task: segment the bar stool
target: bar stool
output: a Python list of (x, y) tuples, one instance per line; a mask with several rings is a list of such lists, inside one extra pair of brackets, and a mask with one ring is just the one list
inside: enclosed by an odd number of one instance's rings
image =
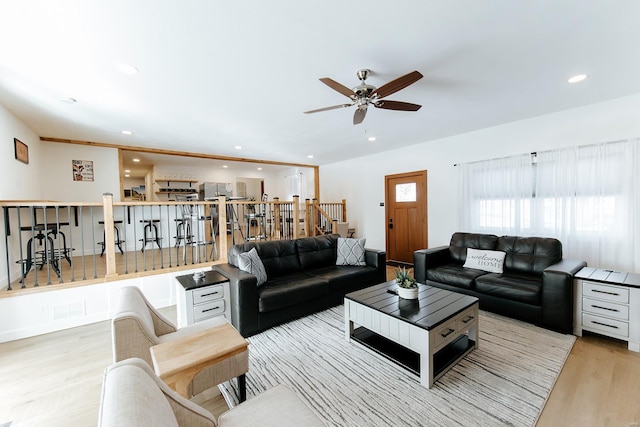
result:
[[(121, 220), (113, 220), (115, 236), (115, 244), (123, 255), (124, 253), (121, 244), (125, 242), (125, 240), (121, 240), (120, 236), (120, 232), (117, 224), (121, 224), (124, 222)], [(106, 247), (106, 238), (105, 236), (106, 234), (103, 230), (103, 241), (96, 244), (103, 246), (100, 255), (102, 257), (105, 251)], [(98, 221), (99, 224), (104, 226), (104, 221)]]
[[(16, 262), (21, 264), (22, 275), (21, 282), (24, 283), (24, 280), (32, 268), (43, 268), (45, 264), (50, 264), (57, 276), (60, 277), (60, 272), (53, 239), (50, 235), (52, 233), (48, 227), (52, 224), (37, 224), (33, 226), (24, 226), (20, 227), (20, 231), (29, 231), (33, 232), (37, 231), (37, 234), (33, 235), (27, 242), (26, 258)], [(44, 250), (39, 250), (34, 252), (33, 243), (34, 238), (38, 240), (40, 246), (44, 245)], [(45, 236), (44, 230), (48, 231)], [(66, 247), (66, 237), (65, 239), (65, 249)]]
[(158, 228), (156, 224), (161, 221), (158, 219), (142, 219), (138, 222), (145, 223), (144, 230), (144, 237), (138, 240), (143, 243), (142, 246), (141, 251), (144, 252), (147, 243), (151, 243), (155, 242), (160, 250), (161, 248), (160, 240), (162, 240)]

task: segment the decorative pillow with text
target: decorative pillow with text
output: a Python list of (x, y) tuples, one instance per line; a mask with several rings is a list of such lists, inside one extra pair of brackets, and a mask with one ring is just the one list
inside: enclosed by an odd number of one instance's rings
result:
[(267, 275), (263, 264), (255, 248), (252, 248), (250, 251), (238, 254), (238, 265), (241, 270), (249, 273), (253, 275), (257, 278), (257, 285), (260, 286), (267, 281)]
[(466, 268), (477, 269), (493, 273), (498, 273), (502, 274), (503, 272), (504, 261), (506, 253), (501, 251), (481, 250), (467, 248), (466, 260), (463, 266)]
[(337, 243), (337, 254), (336, 265), (362, 266), (366, 266), (365, 257), (365, 238), (355, 239), (357, 238), (338, 238)]

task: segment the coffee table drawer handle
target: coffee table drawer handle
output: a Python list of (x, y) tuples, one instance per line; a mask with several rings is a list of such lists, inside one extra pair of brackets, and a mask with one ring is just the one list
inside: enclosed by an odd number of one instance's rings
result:
[(444, 339), (445, 338), (456, 331), (454, 330), (456, 329), (448, 328), (447, 332), (441, 333), (441, 335)]
[(466, 324), (467, 323), (468, 323), (474, 319), (474, 316), (470, 315), (467, 318), (462, 320), (462, 322)]

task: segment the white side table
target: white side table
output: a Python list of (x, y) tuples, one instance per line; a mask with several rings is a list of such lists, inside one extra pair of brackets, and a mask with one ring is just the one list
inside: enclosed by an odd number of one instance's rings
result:
[(621, 272), (585, 267), (575, 275), (574, 286), (575, 303), (574, 312), (574, 334), (581, 337), (584, 330), (627, 341), (629, 350), (640, 353), (640, 274)]
[(204, 273), (204, 277), (195, 280), (192, 274), (175, 277), (177, 281), (176, 287), (177, 301), (177, 319), (179, 328), (218, 316), (224, 316), (227, 320), (231, 321), (231, 315), (229, 289), (229, 282), (226, 277), (217, 272), (211, 270)]

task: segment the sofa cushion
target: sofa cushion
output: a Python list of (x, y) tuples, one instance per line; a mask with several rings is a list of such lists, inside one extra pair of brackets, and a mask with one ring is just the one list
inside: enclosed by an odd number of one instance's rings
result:
[(319, 268), (335, 264), (336, 258), (337, 243), (338, 235), (321, 235), (323, 236), (301, 238), (296, 240), (296, 245), (301, 267), (304, 270)]
[(503, 273), (504, 260), (505, 256), (505, 252), (488, 250), (479, 250), (471, 248), (467, 248), (467, 253), (466, 260), (463, 266), (465, 268), (477, 269), (494, 273)]
[(277, 240), (279, 241), (255, 242), (251, 242), (235, 245), (230, 248), (228, 254), (228, 263), (238, 268), (238, 255), (243, 252), (247, 252), (255, 248), (263, 264), (268, 277), (275, 277), (299, 271), (301, 269), (296, 249), (294, 240)]
[(358, 239), (354, 238), (338, 238), (337, 247), (336, 265), (347, 266), (362, 266), (366, 265), (365, 258), (365, 245), (366, 239), (362, 238)]
[(536, 276), (520, 274), (495, 274), (491, 273), (478, 277), (475, 281), (475, 287), (478, 292), (497, 297), (539, 306), (541, 302), (542, 276)]
[(498, 240), (498, 236), (487, 234), (465, 233), (458, 232), (453, 234), (449, 246), (450, 258), (455, 262), (462, 264), (466, 261), (467, 249), (468, 248), (487, 250), (496, 250), (496, 245)]
[(560, 241), (553, 238), (503, 236), (498, 239), (496, 249), (502, 251), (506, 252), (505, 263), (505, 269), (520, 273), (527, 273), (541, 275), (544, 269), (562, 260), (562, 245)]
[(446, 265), (427, 270), (426, 275), (427, 280), (443, 283), (463, 288), (470, 289), (474, 289), (474, 280), (478, 277), (488, 274), (486, 271), (465, 268), (459, 265), (453, 264), (446, 264)]
[(334, 266), (327, 267), (309, 272), (315, 276), (320, 277), (328, 281), (330, 286), (330, 292), (344, 294), (362, 288), (362, 283), (376, 283), (378, 276), (378, 268), (371, 266)]
[(263, 285), (267, 280), (267, 275), (263, 264), (255, 248), (252, 248), (250, 251), (238, 254), (238, 267), (242, 270), (251, 274), (256, 277), (258, 286)]
[(266, 284), (259, 288), (258, 293), (259, 300), (258, 307), (259, 312), (267, 312), (276, 310), (319, 298), (329, 294), (329, 282), (321, 277), (317, 277), (304, 272), (298, 272), (275, 278), (269, 280)]

